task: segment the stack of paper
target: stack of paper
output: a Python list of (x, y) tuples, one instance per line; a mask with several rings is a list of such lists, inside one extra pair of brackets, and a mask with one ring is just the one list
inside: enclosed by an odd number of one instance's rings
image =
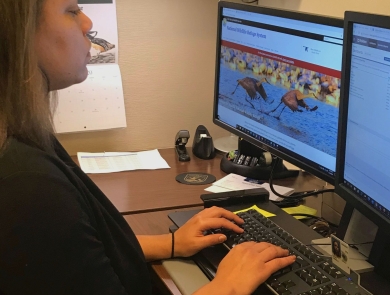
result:
[(137, 152), (120, 152), (88, 153), (78, 152), (77, 155), (81, 169), (86, 173), (107, 173), (143, 169), (161, 169), (170, 168), (166, 161), (161, 156), (157, 149), (154, 150)]
[[(275, 201), (279, 201), (283, 198), (278, 197), (271, 191), (268, 183), (263, 182), (235, 174), (232, 173), (217, 181), (212, 184), (212, 186), (205, 189), (207, 191), (215, 193), (220, 192), (239, 190), (259, 188), (264, 188), (269, 191), (269, 199)], [(294, 188), (285, 187), (283, 186), (273, 185), (275, 191), (284, 196), (288, 196), (294, 192)]]

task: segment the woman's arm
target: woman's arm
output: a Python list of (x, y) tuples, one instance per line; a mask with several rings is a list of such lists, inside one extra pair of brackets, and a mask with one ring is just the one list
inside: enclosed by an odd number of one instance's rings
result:
[(171, 234), (166, 234), (162, 235), (138, 235), (137, 238), (140, 244), (144, 254), (147, 261), (151, 261), (155, 260), (166, 259), (171, 257), (172, 240)]
[[(242, 233), (243, 229), (236, 224), (242, 224), (243, 220), (233, 213), (224, 209), (216, 207), (205, 209), (195, 215), (174, 233), (174, 257), (187, 257), (192, 255), (207, 247), (224, 242), (226, 240), (226, 236), (222, 234), (204, 235), (204, 232), (210, 229), (223, 227), (224, 228), (229, 229), (238, 233)], [(144, 253), (146, 260), (150, 261), (154, 260), (171, 258), (172, 249), (172, 234), (166, 234), (162, 235), (157, 235), (153, 236), (143, 235), (136, 236)]]
[(100, 235), (92, 225), (81, 203), (83, 199), (71, 184), (56, 177), (35, 173), (17, 173), (0, 182), (0, 276), (1, 280), (0, 289), (5, 294), (54, 294), (58, 295), (67, 294), (128, 294), (125, 289), (130, 290), (134, 285), (128, 284), (127, 279), (122, 281), (118, 275), (118, 260), (114, 261), (107, 254), (107, 249), (100, 239)]

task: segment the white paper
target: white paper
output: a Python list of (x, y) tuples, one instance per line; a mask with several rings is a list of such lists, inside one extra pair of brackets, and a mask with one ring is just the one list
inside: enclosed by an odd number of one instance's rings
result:
[(93, 26), (91, 30), (87, 35), (91, 43), (91, 58), (87, 66), (88, 72), (88, 78), (82, 83), (73, 85), (65, 89), (58, 91), (58, 105), (54, 117), (54, 124), (57, 133), (63, 133), (102, 130), (126, 127), (126, 117), (121, 74), (118, 63), (118, 32), (117, 25), (116, 4), (116, 0), (79, 0), (79, 8), (93, 21)]
[[(245, 181), (246, 177), (231, 173), (223, 178), (213, 183), (211, 187), (204, 189), (207, 191), (215, 193), (220, 192), (240, 190), (259, 188), (264, 188), (269, 191), (269, 199), (275, 201), (279, 201), (283, 199), (277, 196), (271, 191), (268, 183), (261, 183), (261, 184)], [(273, 185), (275, 191), (283, 195), (287, 196), (293, 193), (294, 189), (288, 187)]]
[(116, 128), (126, 127), (126, 119), (124, 99), (120, 69), (117, 64), (108, 64), (103, 66), (90, 66), (88, 77), (83, 83), (74, 85), (58, 92), (58, 106), (54, 118), (55, 127), (57, 133), (61, 133), (87, 131), (111, 129)]
[(116, 153), (112, 152), (96, 153), (90, 153), (78, 152), (77, 155), (81, 169), (86, 173), (107, 173), (141, 169), (148, 170), (171, 168), (164, 159), (163, 159), (157, 149), (154, 150), (138, 152), (130, 152)]

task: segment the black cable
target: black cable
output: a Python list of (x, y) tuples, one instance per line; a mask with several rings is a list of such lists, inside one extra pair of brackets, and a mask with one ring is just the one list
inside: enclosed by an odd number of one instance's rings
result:
[[(310, 196), (324, 193), (329, 192), (334, 192), (334, 189), (326, 189), (320, 190), (316, 189), (310, 192), (298, 193), (296, 195), (290, 196), (285, 196), (275, 191), (274, 187), (273, 186), (273, 175), (275, 168), (279, 162), (281, 160), (277, 157), (275, 158), (273, 162), (272, 168), (270, 173), (269, 184), (271, 191), (277, 196), (283, 199), (290, 199), (292, 203), (294, 199), (296, 203), (297, 200), (302, 200), (302, 199)], [(277, 202), (279, 201), (274, 202), (275, 204), (279, 203), (283, 205), (284, 200), (282, 201)]]
[(270, 201), (276, 205), (281, 208), (288, 207), (295, 207), (301, 204), (301, 200), (296, 199), (292, 198), (288, 199), (289, 198), (284, 198), (283, 200), (279, 201), (272, 201), (274, 200)]
[(338, 227), (337, 225), (330, 222), (321, 217), (309, 214), (301, 213), (293, 213), (288, 215), (295, 216), (302, 216), (309, 217), (317, 219), (317, 221), (321, 221), (325, 222), (329, 225), (336, 228)]
[(252, 0), (250, 1), (240, 0), (244, 3), (249, 4), (254, 3), (258, 4), (258, 0)]

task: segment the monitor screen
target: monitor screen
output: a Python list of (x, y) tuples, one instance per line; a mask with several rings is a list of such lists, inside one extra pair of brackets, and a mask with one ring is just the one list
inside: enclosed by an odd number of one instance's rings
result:
[(343, 20), (339, 19), (288, 11), (231, 3), (219, 2), (215, 95), (213, 121), (218, 125), (285, 160), (333, 184), (334, 180), (340, 95), (343, 30)]
[(363, 15), (356, 13), (346, 13), (346, 45), (343, 63), (343, 79), (344, 84), (342, 88), (343, 100), (340, 115), (340, 126), (338, 170), (336, 182), (336, 190), (338, 194), (354, 204), (361, 213), (370, 216), (378, 221), (378, 217), (389, 222), (390, 218), (390, 85), (390, 31), (389, 18), (379, 20), (375, 15)]

